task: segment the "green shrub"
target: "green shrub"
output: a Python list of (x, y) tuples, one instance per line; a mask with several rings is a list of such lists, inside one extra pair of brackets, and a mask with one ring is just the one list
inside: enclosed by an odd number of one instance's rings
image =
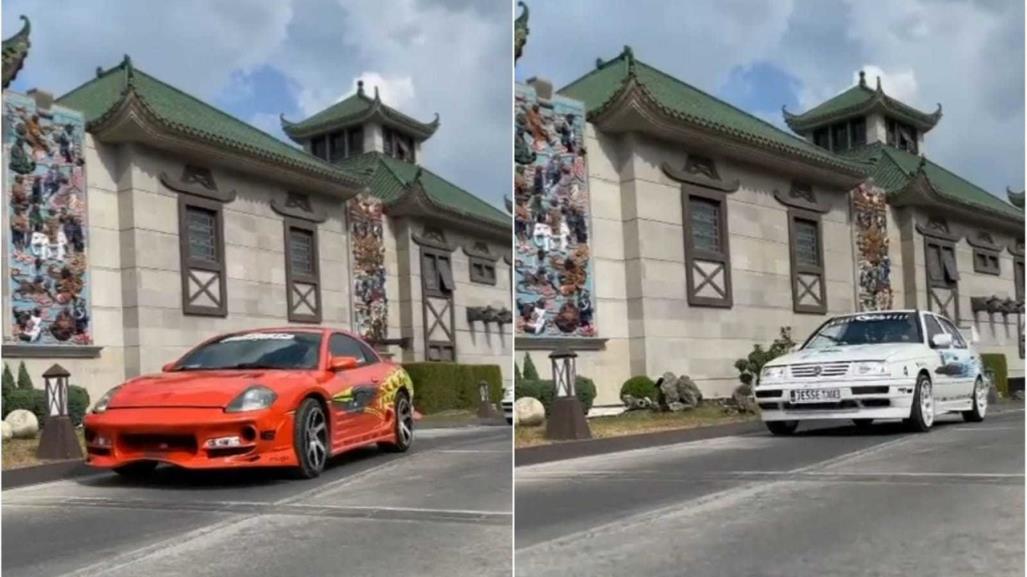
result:
[(523, 372), (523, 378), (528, 381), (537, 381), (541, 379), (534, 364), (531, 358), (530, 353), (526, 353), (525, 356)]
[(4, 362), (2, 377), (2, 403), (6, 404), (9, 393), (17, 388), (14, 377), (8, 364)]
[(3, 417), (15, 410), (20, 409), (28, 410), (34, 413), (42, 426), (43, 419), (47, 414), (46, 398), (44, 390), (32, 389), (23, 389), (19, 388), (10, 392), (6, 401), (3, 407)]
[(17, 384), (17, 388), (25, 390), (30, 390), (34, 388), (33, 385), (32, 380), (27, 370), (23, 361), (19, 365)]
[(499, 401), (502, 396), (502, 374), (499, 365), (475, 365), (455, 363), (419, 362), (402, 365), (413, 381), (415, 392), (415, 406), (420, 413), (427, 414), (456, 409), (476, 409), (480, 401), (478, 383), (483, 380), (489, 383), (490, 395), (493, 401)]
[(81, 424), (84, 416), (89, 408), (90, 402), (90, 398), (86, 389), (80, 386), (74, 385), (69, 385), (68, 392), (68, 411), (73, 425), (77, 426)]
[(992, 372), (993, 378), (993, 384), (998, 392), (1007, 398), (1009, 395), (1007, 359), (1004, 354), (987, 353), (981, 355), (983, 367), (983, 372)]
[[(552, 403), (556, 395), (556, 388), (553, 380), (536, 380), (532, 381), (524, 380), (515, 385), (515, 399), (523, 397), (530, 397), (539, 400), (545, 409), (547, 416), (551, 410)], [(582, 404), (585, 414), (589, 411), (596, 396), (596, 388), (594, 382), (587, 377), (579, 376), (576, 379), (575, 391), (577, 397)]]
[(735, 363), (735, 367), (739, 372), (740, 382), (746, 385), (753, 385), (765, 364), (774, 359), (787, 353), (796, 343), (791, 339), (791, 327), (781, 327), (779, 337), (765, 350), (758, 344), (754, 345), (753, 350), (746, 358), (738, 359)]
[(631, 377), (622, 384), (619, 397), (623, 398), (626, 394), (636, 399), (647, 398), (658, 403), (658, 390), (654, 381), (645, 375)]
[(514, 382), (517, 382), (523, 379), (520, 369), (516, 362), (514, 364)]

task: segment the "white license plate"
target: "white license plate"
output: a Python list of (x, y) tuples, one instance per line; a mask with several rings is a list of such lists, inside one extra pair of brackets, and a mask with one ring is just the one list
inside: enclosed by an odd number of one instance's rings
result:
[(803, 389), (801, 390), (792, 390), (790, 393), (790, 402), (794, 404), (805, 403), (830, 402), (836, 402), (841, 400), (841, 389)]

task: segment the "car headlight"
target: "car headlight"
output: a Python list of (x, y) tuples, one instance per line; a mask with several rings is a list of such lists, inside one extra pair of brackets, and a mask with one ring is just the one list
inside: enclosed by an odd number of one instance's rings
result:
[(855, 376), (884, 376), (888, 374), (886, 362), (876, 361), (855, 362), (852, 369)]
[(109, 403), (115, 394), (121, 387), (121, 385), (112, 388), (105, 393), (95, 404), (92, 409), (92, 412), (98, 414), (106, 411)]
[(771, 367), (764, 367), (761, 373), (760, 381), (761, 383), (783, 379), (787, 376), (788, 372), (787, 366), (773, 366)]
[(260, 385), (255, 385), (248, 388), (239, 395), (226, 407), (225, 412), (241, 412), (257, 410), (269, 408), (277, 398), (276, 393), (266, 386)]

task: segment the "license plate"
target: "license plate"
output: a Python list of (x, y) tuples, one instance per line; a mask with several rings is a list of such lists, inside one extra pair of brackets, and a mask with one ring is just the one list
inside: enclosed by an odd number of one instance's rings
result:
[(790, 393), (790, 402), (794, 404), (805, 403), (828, 402), (836, 402), (841, 400), (841, 393), (840, 389), (803, 389), (801, 390), (792, 390)]

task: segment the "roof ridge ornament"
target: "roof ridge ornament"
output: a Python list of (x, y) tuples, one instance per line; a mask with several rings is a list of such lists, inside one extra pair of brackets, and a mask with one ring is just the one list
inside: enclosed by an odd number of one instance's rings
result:
[(862, 87), (866, 87), (866, 83), (865, 72), (864, 70), (860, 70), (859, 73), (859, 86)]
[(358, 79), (357, 82), (357, 94), (360, 96), (364, 96), (364, 82), (362, 79)]
[(2, 41), (2, 88), (6, 89), (23, 66), (31, 44), (30, 37), (31, 25), (29, 19), (24, 15), (18, 16), (24, 23), (23, 28), (9, 38)]
[(876, 91), (882, 94), (883, 94), (883, 90), (882, 86), (881, 77), (882, 76), (878, 75), (876, 77)]

